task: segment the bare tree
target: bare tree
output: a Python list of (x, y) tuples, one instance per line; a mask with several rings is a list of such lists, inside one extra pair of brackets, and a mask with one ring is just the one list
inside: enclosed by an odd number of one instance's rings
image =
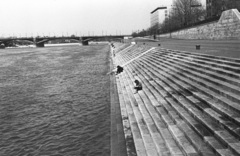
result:
[(160, 26), (160, 32), (162, 33), (166, 32), (170, 32), (177, 29), (194, 24), (195, 23), (205, 19), (206, 15), (206, 11), (198, 0), (175, 0), (172, 6), (168, 16), (165, 20)]
[(134, 32), (133, 34), (134, 36), (151, 35), (157, 35), (155, 34), (170, 32), (174, 30), (182, 28), (186, 26), (190, 26), (195, 23), (201, 21), (205, 19), (206, 15), (206, 11), (198, 0), (174, 0), (173, 4), (167, 18), (165, 18), (164, 22), (158, 25), (158, 24), (155, 25), (149, 28), (145, 31), (145, 30), (140, 31), (142, 32)]
[(188, 25), (196, 22), (204, 18), (202, 17), (205, 16), (205, 11), (203, 7), (202, 7), (200, 2), (198, 1), (200, 0), (175, 0), (173, 4), (173, 9), (171, 11), (175, 15), (171, 16), (175, 18), (178, 17), (182, 25)]

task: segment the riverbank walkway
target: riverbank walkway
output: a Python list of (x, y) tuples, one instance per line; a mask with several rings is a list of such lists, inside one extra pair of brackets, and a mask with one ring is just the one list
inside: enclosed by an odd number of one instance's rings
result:
[[(240, 156), (240, 59), (230, 58), (183, 51), (164, 49), (160, 47), (155, 47), (144, 45), (132, 45), (119, 43), (115, 45), (115, 56), (113, 56), (113, 63), (114, 67), (125, 64), (123, 73), (117, 75), (115, 80), (117, 88), (123, 128), (122, 130), (125, 137), (125, 146), (128, 156), (136, 155), (141, 156)], [(134, 94), (134, 79), (138, 79), (143, 84), (143, 90)], [(149, 51), (140, 57), (137, 57), (147, 51)]]
[[(161, 46), (161, 48), (176, 50), (183, 51), (195, 52), (197, 53), (214, 55), (221, 56), (236, 58), (240, 58), (240, 40), (197, 40), (181, 39), (167, 38), (163, 38), (161, 37), (154, 41), (151, 38), (150, 40), (146, 38), (137, 38), (131, 39), (136, 42), (138, 43), (136, 44), (142, 45), (144, 44), (149, 46), (156, 47)], [(196, 49), (196, 45), (200, 45), (200, 49)]]

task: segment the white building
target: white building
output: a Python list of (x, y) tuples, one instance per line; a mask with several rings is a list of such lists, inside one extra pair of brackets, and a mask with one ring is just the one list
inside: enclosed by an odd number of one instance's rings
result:
[(205, 10), (206, 8), (206, 1), (208, 0), (199, 0), (200, 4), (202, 5)]
[(167, 7), (159, 7), (155, 9), (151, 12), (151, 27), (156, 25), (159, 24), (163, 23), (163, 22), (168, 15), (168, 12)]

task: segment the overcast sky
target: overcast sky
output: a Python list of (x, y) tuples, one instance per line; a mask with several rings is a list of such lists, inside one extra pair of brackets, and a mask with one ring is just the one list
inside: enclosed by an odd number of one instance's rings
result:
[(43, 35), (47, 36), (60, 35), (69, 35), (73, 34), (82, 35), (98, 35), (113, 34), (111, 35), (120, 34), (130, 34), (134, 31), (145, 29), (150, 26), (150, 12), (161, 5), (165, 6), (170, 4), (172, 0), (0, 0), (0, 35), (5, 37), (10, 36), (32, 36)]

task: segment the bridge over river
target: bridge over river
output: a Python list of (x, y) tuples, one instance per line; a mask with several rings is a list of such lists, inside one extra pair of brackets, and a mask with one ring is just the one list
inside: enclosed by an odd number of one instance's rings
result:
[(62, 39), (69, 40), (75, 40), (82, 43), (82, 45), (88, 45), (89, 41), (103, 41), (118, 40), (122, 41), (125, 37), (130, 37), (130, 35), (107, 35), (103, 36), (71, 36), (65, 37), (67, 36), (57, 37), (31, 37), (13, 38), (0, 38), (0, 44), (4, 44), (6, 46), (13, 42), (17, 42), (28, 41), (33, 43), (38, 47), (44, 47), (44, 44), (49, 41)]

